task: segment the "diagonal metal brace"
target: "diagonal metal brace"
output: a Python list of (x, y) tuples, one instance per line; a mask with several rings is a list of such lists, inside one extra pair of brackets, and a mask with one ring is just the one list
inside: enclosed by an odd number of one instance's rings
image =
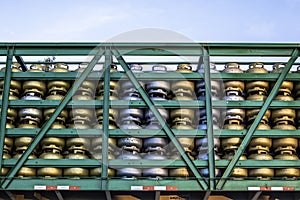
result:
[(132, 71), (130, 70), (122, 56), (116, 49), (112, 49), (113, 53), (116, 57), (118, 61), (119, 62), (126, 73), (126, 74), (135, 87), (141, 95), (146, 104), (152, 112), (157, 119), (161, 125), (163, 130), (172, 142), (179, 152), (187, 166), (188, 166), (196, 178), (199, 184), (202, 188), (203, 190), (207, 190), (208, 186), (205, 180), (201, 175), (193, 162), (186, 153), (173, 132), (169, 127), (165, 121), (161, 116), (161, 115), (150, 98), (148, 96), (144, 89), (141, 87), (138, 81)]
[(279, 77), (269, 95), (265, 101), (262, 107), (254, 121), (248, 131), (234, 156), (230, 162), (223, 175), (219, 181), (216, 187), (219, 190), (221, 190), (225, 184), (232, 171), (239, 159), (242, 154), (245, 150), (249, 143), (259, 123), (270, 105), (273, 99), (276, 95), (284, 80), (286, 76), (290, 70), (294, 62), (295, 62), (299, 55), (299, 50), (295, 49), (292, 54), (287, 64), (281, 73)]
[(9, 173), (5, 178), (1, 185), (3, 189), (6, 189), (9, 185), (13, 179), (13, 178), (22, 166), (36, 146), (44, 136), (45, 136), (52, 124), (71, 99), (76, 90), (79, 88), (82, 83), (87, 77), (104, 53), (104, 51), (100, 48), (95, 49), (96, 53), (96, 54), (77, 80), (76, 80), (71, 88), (68, 92), (65, 97), (60, 103), (49, 119), (42, 127), (32, 142), (28, 147), (21, 157), (18, 160), (14, 168), (11, 169)]
[(8, 50), (7, 58), (6, 62), (5, 77), (3, 89), (2, 94), (2, 98), (1, 117), (0, 136), (0, 172), (2, 171), (2, 167), (3, 159), (2, 160), (3, 154), (4, 143), (5, 137), (6, 123), (8, 104), (10, 94), (9, 91), (10, 90), (11, 74), (12, 71), (11, 66), (14, 52), (14, 48), (13, 47), (9, 47)]

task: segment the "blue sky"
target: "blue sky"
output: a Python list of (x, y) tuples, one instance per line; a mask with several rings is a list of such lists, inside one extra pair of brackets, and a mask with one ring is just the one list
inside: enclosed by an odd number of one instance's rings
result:
[(77, 0), (39, 0), (11, 0), (9, 1), (1, 1), (0, 6), (0, 20), (1, 24), (0, 33), (0, 41), (9, 41), (14, 42), (25, 41), (106, 41), (112, 37), (123, 33), (129, 31), (146, 28), (156, 28), (165, 29), (179, 33), (194, 41), (227, 42), (300, 42), (300, 0), (209, 0), (192, 0), (188, 1), (170, 0), (151, 0), (147, 1), (137, 0), (114, 0), (110, 1), (92, 0), (81, 1)]

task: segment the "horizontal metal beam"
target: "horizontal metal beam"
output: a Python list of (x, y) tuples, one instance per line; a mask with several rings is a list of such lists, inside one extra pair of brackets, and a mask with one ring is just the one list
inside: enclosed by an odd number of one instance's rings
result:
[[(62, 80), (60, 79), (69, 80), (75, 80), (78, 76), (78, 72), (12, 72), (12, 77), (16, 80), (30, 80), (34, 79), (45, 80)], [(159, 74), (150, 72), (143, 72), (145, 73), (135, 74), (136, 78), (140, 80), (162, 80), (160, 79), (170, 80), (187, 79), (197, 81), (195, 80), (203, 79), (203, 74), (199, 74), (198, 72), (190, 73), (183, 73), (171, 72), (163, 73)], [(212, 80), (235, 80), (239, 79), (244, 80), (257, 80), (276, 81), (280, 74), (276, 73), (263, 74), (249, 73), (243, 73), (239, 74), (233, 73), (223, 73), (213, 73), (210, 75)], [(94, 80), (103, 80), (103, 72), (91, 72), (87, 79)], [(123, 72), (119, 72), (111, 74), (111, 80), (128, 80), (128, 79)], [(285, 80), (296, 81), (300, 79), (300, 73), (292, 73), (288, 74)], [(4, 72), (0, 72), (0, 78), (4, 78), (5, 75)]]
[[(52, 186), (79, 186), (81, 191), (87, 190), (96, 191), (101, 191), (101, 186), (98, 179), (53, 179), (35, 178), (29, 179), (19, 178), (15, 178), (7, 189), (12, 190), (32, 191), (34, 188), (34, 186), (43, 186), (47, 185)], [(196, 180), (183, 179), (157, 180), (148, 180), (144, 179), (136, 180), (132, 180), (108, 179), (108, 190), (113, 191), (133, 191), (130, 186), (174, 186), (179, 191), (203, 191), (198, 184)], [(265, 188), (270, 187), (293, 187), (295, 191), (300, 191), (300, 180), (284, 180), (280, 179), (274, 180), (251, 180), (229, 180), (228, 181), (224, 188), (224, 192), (227, 191), (247, 191), (249, 187), (253, 187), (253, 186)]]
[[(71, 167), (80, 167), (93, 168), (102, 166), (101, 160), (91, 159), (32, 159), (28, 159), (24, 164), (24, 166), (37, 168), (53, 166), (62, 168)], [(109, 167), (115, 169), (119, 169), (125, 167), (143, 168), (156, 167), (171, 168), (186, 167), (184, 161), (180, 160), (168, 160), (170, 159), (162, 160), (149, 160), (145, 159), (135, 160), (114, 159), (109, 161)], [(241, 168), (255, 168), (259, 167), (282, 168), (293, 168), (296, 166), (300, 167), (300, 160), (266, 160), (268, 161), (260, 160), (242, 160), (238, 161), (236, 167)], [(218, 168), (224, 168), (228, 166), (230, 160), (216, 160), (214, 165)], [(13, 158), (11, 159), (5, 159), (3, 162), (3, 166), (7, 167), (11, 167), (15, 165), (18, 160)], [(208, 164), (208, 161), (200, 160), (194, 160), (193, 163), (199, 168), (206, 168)]]
[[(119, 129), (110, 129), (109, 133), (111, 137), (122, 137), (130, 135), (141, 138), (152, 137), (166, 137), (165, 133), (161, 130), (145, 129), (133, 129), (129, 130)], [(299, 130), (277, 130), (256, 130), (253, 137), (265, 137), (276, 138), (289, 137), (300, 138)], [(5, 134), (9, 137), (34, 136), (38, 133), (40, 129), (29, 129), (16, 128), (12, 129), (7, 129)], [(202, 138), (206, 136), (206, 130), (200, 130), (196, 129), (192, 130), (180, 130), (172, 129), (175, 135), (179, 137), (185, 137)], [(230, 130), (222, 129), (220, 130), (214, 130), (214, 135), (221, 138), (232, 137), (244, 137), (248, 131), (246, 129), (242, 130)], [(47, 136), (60, 137), (74, 137), (78, 136), (78, 129), (62, 129), (64, 130), (56, 129), (51, 129), (47, 132)], [(103, 133), (101, 129), (85, 129), (85, 132), (80, 131), (80, 135), (85, 136), (95, 137), (99, 137), (99, 134)]]
[[(39, 108), (46, 108), (57, 107), (61, 101), (58, 100), (9, 100), (8, 106), (14, 108), (21, 108), (25, 106), (33, 106)], [(212, 101), (212, 106), (215, 108), (259, 108), (263, 105), (263, 101), (252, 101), (248, 100), (242, 101), (231, 101), (219, 100), (217, 101)], [(168, 108), (205, 108), (205, 102), (198, 100), (193, 101), (189, 100), (182, 101), (172, 100), (167, 100), (165, 101), (153, 101), (154, 105), (163, 107)], [(127, 100), (110, 100), (110, 105), (115, 108), (133, 108), (135, 107), (144, 108), (148, 107), (144, 101), (134, 100), (129, 101)], [(77, 106), (83, 108), (83, 107), (88, 108), (101, 108), (103, 105), (103, 100), (72, 100), (67, 104), (67, 108), (73, 108)], [(287, 108), (300, 109), (300, 100), (290, 101), (281, 101), (273, 100), (269, 108), (277, 109), (280, 108)], [(0, 105), (2, 102), (0, 100)]]

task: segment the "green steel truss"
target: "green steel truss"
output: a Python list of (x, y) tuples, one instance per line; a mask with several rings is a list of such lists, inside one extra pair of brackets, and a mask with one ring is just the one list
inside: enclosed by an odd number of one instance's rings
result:
[[(252, 137), (258, 137), (267, 136), (272, 138), (289, 137), (300, 138), (300, 130), (290, 131), (277, 130), (261, 131), (255, 130), (262, 117), (268, 108), (278, 108), (289, 107), (300, 110), (300, 101), (283, 102), (273, 100), (283, 80), (300, 81), (300, 73), (287, 74), (298, 58), (300, 44), (296, 43), (287, 44), (271, 43), (193, 43), (94, 43), (0, 43), (0, 56), (6, 57), (6, 65), (8, 70), (14, 56), (93, 56), (86, 69), (79, 78), (77, 72), (59, 73), (44, 72), (36, 73), (25, 72), (13, 73), (9, 70), (0, 73), (0, 79), (5, 79), (1, 104), (0, 150), (4, 147), (4, 137), (35, 136), (34, 140), (20, 159), (14, 159), (0, 160), (0, 167), (11, 167), (9, 174), (1, 179), (1, 188), (7, 190), (32, 190), (37, 185), (72, 185), (80, 186), (81, 190), (131, 190), (131, 186), (176, 186), (179, 191), (230, 190), (246, 190), (250, 187), (288, 186), (295, 187), (295, 190), (300, 190), (300, 180), (232, 180), (229, 176), (235, 166), (250, 168), (263, 167), (281, 168), (286, 167), (300, 167), (300, 161), (285, 161), (281, 160), (265, 161), (252, 160), (238, 161)], [(64, 107), (70, 108), (74, 106), (104, 108), (104, 124), (103, 129), (87, 129), (83, 134), (90, 137), (103, 136), (102, 160), (87, 159), (83, 160), (75, 160), (63, 159), (59, 160), (27, 159), (31, 152), (44, 136), (71, 137), (78, 136), (76, 130), (72, 129), (56, 130), (51, 130), (50, 126)], [(147, 160), (107, 160), (108, 137), (121, 137), (128, 134), (139, 137), (153, 136), (154, 132), (157, 137), (168, 137), (182, 155), (182, 160), (151, 161)], [(206, 79), (206, 101), (187, 101), (181, 102), (173, 100), (163, 101), (154, 101), (150, 100), (143, 88), (139, 86), (138, 80), (158, 80), (162, 79), (176, 80), (180, 78), (193, 80)], [(263, 101), (211, 101), (210, 90), (210, 79), (233, 80), (237, 79), (248, 80), (260, 80), (277, 81), (267, 99)], [(210, 74), (209, 63), (212, 56), (225, 57), (229, 56), (238, 57), (287, 57), (286, 67), (281, 74)], [(126, 60), (127, 56), (198, 56), (200, 61), (197, 65), (203, 64), (205, 68), (204, 75), (197, 72), (189, 74), (183, 74), (179, 77), (177, 72), (170, 72), (158, 75), (150, 72), (134, 74), (129, 70)], [(7, 98), (11, 79), (20, 80), (38, 79), (43, 80), (76, 80), (69, 92), (62, 101), (46, 100), (37, 101), (11, 100)], [(208, 136), (209, 148), (213, 148), (213, 135), (221, 137), (242, 137), (243, 141), (232, 161), (224, 160), (214, 160), (214, 155), (211, 150), (208, 161), (197, 160), (193, 161), (186, 155), (176, 137), (183, 136), (199, 138)], [(149, 108), (161, 123), (163, 130), (108, 130), (108, 110), (111, 106), (115, 108), (136, 107)], [(108, 178), (108, 167), (121, 167), (131, 166), (141, 168), (165, 166), (172, 168), (187, 166), (193, 173), (194, 177), (183, 180), (168, 178), (161, 180), (148, 180), (144, 178), (128, 181), (115, 178)], [(206, 108), (208, 120), (208, 131), (198, 130), (171, 130), (157, 111), (156, 106), (162, 106), (168, 108), (188, 107), (193, 108)], [(14, 176), (22, 166), (39, 167), (51, 166), (66, 167), (74, 166), (93, 167), (102, 167), (102, 177), (87, 177), (76, 180), (63, 178), (49, 180), (40, 178), (24, 179)], [(261, 108), (257, 118), (248, 130), (212, 130), (212, 107), (221, 108), (226, 107)], [(18, 108), (29, 106), (44, 108), (56, 106), (56, 110), (48, 121), (39, 129), (5, 129), (7, 107)], [(109, 101), (109, 80), (119, 80), (126, 79), (131, 80), (142, 96), (143, 101), (129, 101), (119, 100)], [(105, 89), (104, 100), (76, 101), (71, 99), (75, 91), (86, 78), (93, 80), (103, 80)], [(125, 72), (110, 73), (109, 66), (113, 62), (112, 57), (116, 59)], [(203, 178), (197, 168), (203, 168), (208, 166), (210, 173), (209, 178)], [(105, 71), (98, 72), (92, 71), (95, 65), (99, 63), (104, 64)], [(214, 177), (215, 168), (222, 168), (224, 172), (222, 177)], [(150, 61), (140, 64), (154, 64)], [(104, 55), (104, 62), (99, 60)], [(25, 59), (25, 64), (32, 64)], [(70, 65), (79, 63), (71, 61)], [(1, 151), (0, 156), (4, 153)]]

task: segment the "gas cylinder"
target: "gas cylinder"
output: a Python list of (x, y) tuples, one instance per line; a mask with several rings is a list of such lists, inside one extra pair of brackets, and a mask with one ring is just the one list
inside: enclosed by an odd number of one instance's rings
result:
[(295, 117), (296, 117), (296, 113), (294, 109), (286, 108), (282, 108), (280, 109), (276, 109), (272, 110), (272, 115), (271, 117), (272, 119), (275, 124), (278, 122), (283, 121), (288, 121), (292, 123), (294, 123)]
[[(24, 81), (23, 84), (23, 96), (29, 93), (30, 94), (31, 94), (34, 96), (38, 96), (42, 98), (45, 96), (46, 90), (46, 85), (44, 81), (32, 80), (28, 81)], [(33, 64), (35, 65), (31, 65), (29, 70), (26, 72), (42, 72), (44, 71), (43, 66), (38, 64)]]
[(279, 139), (275, 138), (277, 139), (273, 139), (273, 147), (275, 152), (284, 151), (291, 151), (295, 153), (297, 148), (298, 148), (298, 139), (296, 138), (277, 138)]
[[(232, 172), (230, 176), (231, 177), (233, 177), (235, 179), (242, 179), (248, 176), (248, 169), (244, 168), (241, 168), (235, 167)], [(221, 158), (227, 160), (231, 160), (234, 156), (234, 154), (226, 154)], [(247, 157), (244, 155), (243, 155), (238, 159), (241, 160), (247, 160)]]
[[(267, 180), (273, 177), (274, 175), (274, 169), (268, 168), (258, 168), (254, 169), (249, 169), (249, 176), (251, 177), (255, 177), (259, 179), (267, 179)], [(263, 160), (273, 160), (273, 157), (270, 155), (266, 153), (262, 153), (260, 154), (251, 154), (248, 158), (248, 159)]]
[(93, 121), (94, 118), (95, 120), (95, 113), (92, 109), (84, 108), (72, 108), (69, 113), (69, 115), (72, 121), (76, 121), (78, 120), (83, 121), (88, 124)]
[[(59, 80), (51, 80), (50, 82), (49, 80), (47, 85), (48, 91), (48, 95), (46, 99), (49, 100), (55, 98), (63, 98), (68, 91), (68, 90), (70, 87), (70, 83), (69, 81)], [(69, 72), (68, 68), (70, 67), (67, 64), (63, 63), (58, 63), (49, 71), (51, 72), (55, 72), (59, 73), (64, 72)], [(55, 97), (52, 97), (53, 96)]]
[[(9, 170), (9, 168), (3, 167), (2, 166), (1, 176), (3, 176), (7, 175), (7, 174)], [(8, 152), (3, 152), (3, 157), (1, 158), (6, 159), (10, 159), (11, 158), (10, 154), (6, 153)]]
[[(64, 168), (64, 169), (63, 173), (65, 177), (66, 176), (75, 178), (86, 177), (89, 175), (89, 170), (88, 168), (76, 167), (72, 167), (70, 168)], [(80, 153), (73, 152), (75, 153), (70, 153), (65, 156), (66, 159), (88, 159), (89, 157), (87, 155)]]
[[(75, 96), (80, 95), (85, 96), (89, 96), (93, 97), (95, 96), (96, 88), (96, 82), (91, 80), (87, 80), (83, 81), (79, 88), (77, 90), (75, 94)], [(86, 68), (79, 68), (74, 72), (82, 73), (85, 69)]]
[[(145, 177), (149, 177), (151, 179), (161, 179), (168, 176), (168, 169), (162, 168), (149, 168), (147, 169), (143, 169), (143, 172), (142, 172)], [(161, 154), (153, 153), (149, 153), (144, 156), (144, 159), (153, 160), (163, 160), (167, 159), (167, 157)]]
[[(17, 174), (18, 177), (32, 177), (36, 176), (36, 170), (35, 168), (25, 167), (21, 167)], [(14, 154), (13, 158), (19, 158), (21, 157), (23, 153), (21, 153), (21, 151), (19, 152), (15, 155)], [(36, 159), (36, 156), (32, 154), (30, 155), (29, 155), (28, 159)]]
[[(283, 82), (278, 91), (277, 96), (279, 95), (280, 96), (290, 96), (290, 98), (293, 90), (293, 82), (291, 81), (283, 81)], [(285, 64), (279, 63), (277, 63), (273, 65), (273, 69), (272, 73), (281, 73), (284, 68), (285, 68)], [(275, 83), (272, 83), (272, 87), (274, 87)]]
[[(170, 91), (170, 82), (161, 80), (154, 80), (152, 81), (147, 81), (145, 88), (150, 97), (155, 97), (164, 100), (168, 99), (168, 95)], [(167, 70), (166, 66), (162, 65), (154, 65), (152, 68), (152, 72), (155, 73), (163, 73), (167, 72)]]
[(165, 152), (165, 149), (167, 145), (167, 139), (165, 138), (153, 137), (149, 137), (151, 138), (145, 138), (144, 140), (144, 144), (145, 152), (151, 152), (156, 151)]
[[(191, 100), (195, 99), (194, 90), (195, 85), (193, 81), (181, 80), (173, 81), (171, 85), (171, 89), (176, 99), (176, 96), (188, 96)], [(178, 64), (176, 72), (179, 73), (192, 73), (192, 68), (190, 64)]]
[(13, 145), (13, 138), (5, 137), (4, 140), (4, 148), (3, 146), (5, 152), (6, 150), (9, 154), (11, 152)]
[[(272, 139), (270, 138), (252, 138), (248, 146), (248, 152), (255, 152), (259, 151), (259, 152), (263, 151), (265, 152), (269, 152), (271, 147), (272, 147)], [(261, 123), (260, 123), (257, 128), (256, 130), (269, 130), (271, 129), (269, 125)]]
[[(113, 81), (112, 79), (109, 83), (110, 88), (109, 91), (110, 95), (109, 96), (109, 100), (118, 100), (118, 95), (120, 88), (118, 81)], [(104, 81), (99, 81), (97, 88), (97, 99), (102, 100), (103, 100), (104, 92)], [(113, 64), (111, 64), (110, 67), (110, 73), (114, 73), (118, 71), (117, 69), (117, 65)]]
[[(121, 95), (123, 100), (142, 100), (141, 96), (137, 89), (135, 87), (130, 80), (125, 80), (127, 81), (122, 81), (120, 82), (121, 90), (120, 89)], [(130, 64), (129, 66), (130, 70), (134, 73), (142, 73), (143, 68), (141, 65), (137, 64)], [(145, 83), (141, 81), (139, 81), (140, 86), (144, 89), (145, 89)]]
[(53, 149), (57, 150), (61, 152), (63, 149), (65, 144), (65, 140), (64, 138), (50, 137), (46, 137), (42, 139), (40, 143), (41, 147), (43, 150), (46, 149)]
[[(68, 112), (65, 108), (64, 110), (62, 110), (58, 117), (57, 117), (55, 121), (60, 123), (65, 124), (67, 122), (68, 116)], [(54, 112), (57, 109), (53, 108), (46, 108), (48, 109), (44, 109), (43, 116), (44, 114), (44, 120), (47, 121)]]
[[(226, 93), (226, 95), (230, 95), (234, 94), (235, 95), (239, 95), (243, 94), (245, 88), (245, 84), (243, 81), (237, 80), (232, 80), (230, 81), (225, 81), (224, 84), (225, 89)], [(239, 64), (237, 63), (229, 63), (225, 65), (225, 69), (222, 71), (225, 73), (243, 73), (243, 72), (240, 68)]]
[[(252, 121), (254, 121), (257, 115), (260, 110), (261, 109), (248, 109), (250, 110), (246, 110), (246, 115), (248, 119), (248, 122), (252, 123)], [(264, 124), (267, 124), (271, 115), (271, 111), (269, 110), (267, 110), (261, 120), (261, 122), (262, 120)]]
[[(116, 123), (118, 119), (118, 110), (116, 109), (109, 109), (109, 121)], [(102, 122), (103, 120), (103, 109), (97, 109), (96, 112), (97, 120), (98, 122)]]
[(131, 150), (139, 152), (141, 150), (143, 142), (142, 143), (142, 139), (134, 137), (125, 137), (127, 138), (122, 138), (118, 139), (118, 146), (123, 149), (126, 150)]
[(238, 148), (240, 145), (242, 141), (242, 138), (225, 138), (223, 139), (222, 140), (222, 147), (224, 151), (232, 150), (237, 149), (238, 149)]
[(91, 142), (89, 138), (75, 137), (77, 138), (67, 138), (66, 141), (66, 146), (69, 151), (72, 150), (76, 150), (74, 149), (78, 150), (87, 151), (90, 149), (90, 144)]
[[(22, 88), (22, 84), (21, 81), (13, 80), (13, 78), (10, 82), (10, 84), (9, 95), (13, 98), (14, 98), (18, 99)], [(11, 68), (11, 72), (20, 72), (22, 71), (18, 68), (21, 66), (17, 63), (12, 63)], [(4, 86), (4, 80), (1, 80), (0, 83), (0, 94), (2, 95), (3, 90)], [(0, 71), (4, 73), (6, 68), (2, 68)]]
[[(283, 168), (281, 169), (276, 169), (275, 172), (275, 176), (277, 177), (281, 177), (285, 179), (295, 179), (300, 176), (300, 169), (296, 168)], [(275, 159), (284, 160), (299, 160), (298, 156), (294, 154), (288, 153), (281, 153), (277, 155), (276, 154)]]
[[(41, 168), (38, 168), (37, 170), (37, 174), (38, 176), (51, 177), (61, 177), (63, 173), (61, 168), (53, 167), (45, 167)], [(44, 159), (63, 159), (63, 157), (60, 153), (60, 151), (53, 149), (46, 149), (48, 150), (44, 150), (44, 151), (39, 157), (39, 158)]]
[[(177, 168), (173, 168), (169, 169), (169, 176), (172, 177), (176, 177), (176, 179), (186, 178), (190, 176), (191, 176), (192, 173), (188, 170), (189, 169), (184, 167), (181, 167)], [(173, 152), (173, 153), (170, 158), (170, 159), (175, 160), (182, 160), (181, 155), (180, 156), (179, 152)], [(193, 158), (195, 157), (191, 156), (190, 152), (186, 152), (190, 159), (193, 160), (195, 159)]]
[[(102, 149), (102, 144), (103, 138), (101, 137), (96, 137), (98, 138), (93, 138), (91, 141), (91, 145), (94, 152), (97, 151), (101, 151)], [(115, 138), (108, 138), (108, 151), (110, 152), (114, 152), (116, 148), (117, 142)]]
[[(250, 81), (246, 83), (246, 89), (248, 96), (247, 100), (248, 99), (253, 95), (257, 96), (266, 96), (268, 92), (269, 87), (269, 83), (270, 82), (257, 80), (258, 81)], [(268, 72), (264, 67), (264, 65), (265, 64), (256, 62), (257, 63), (251, 63), (249, 66), (249, 70), (248, 68), (247, 73), (268, 73)], [(251, 100), (255, 100), (255, 99), (251, 98)], [(266, 98), (264, 97), (263, 97), (261, 98)]]
[[(129, 167), (125, 167), (127, 168), (121, 168), (117, 169), (117, 171), (116, 175), (122, 177), (122, 179), (136, 179), (136, 178), (141, 176), (142, 174), (142, 169)], [(118, 158), (118, 159), (131, 160), (139, 160), (142, 158), (137, 154), (139, 153), (132, 151), (134, 152), (128, 152), (124, 151)]]

